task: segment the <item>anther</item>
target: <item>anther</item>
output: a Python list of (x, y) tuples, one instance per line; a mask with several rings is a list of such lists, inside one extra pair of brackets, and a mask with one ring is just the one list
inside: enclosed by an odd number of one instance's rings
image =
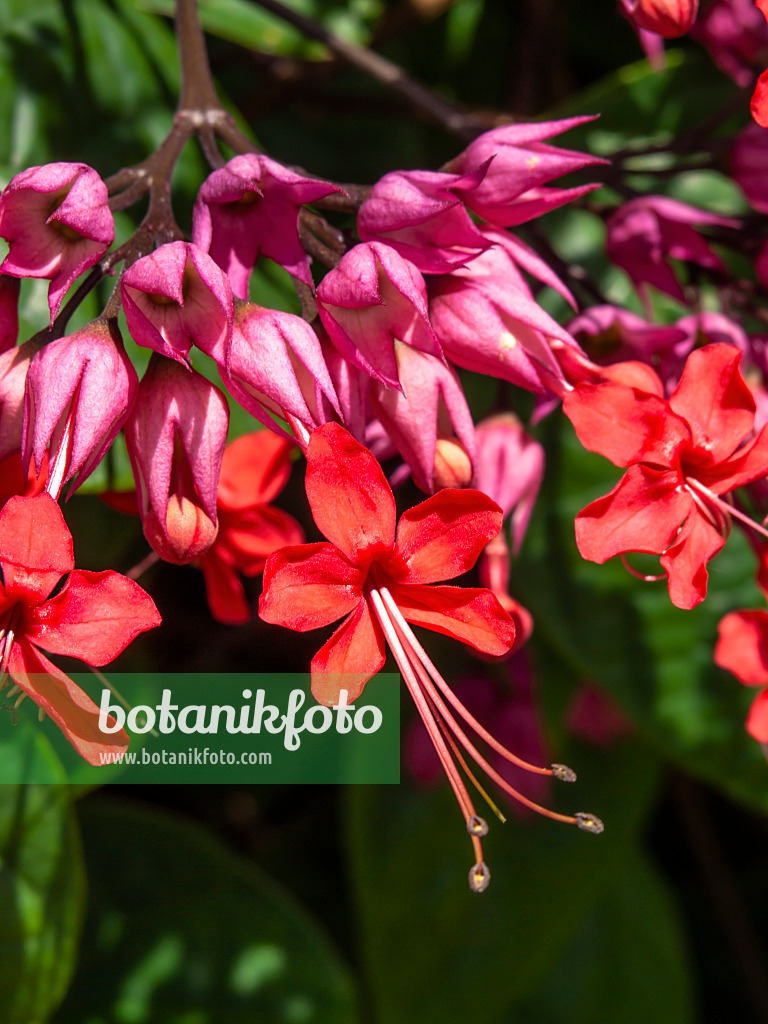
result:
[(578, 812), (574, 815), (578, 827), (582, 830), (596, 834), (601, 834), (604, 830), (604, 824), (600, 819), (590, 813), (582, 812)]
[(469, 873), (469, 883), (470, 887), (473, 892), (480, 893), (486, 890), (490, 882), (491, 875), (487, 865), (481, 861), (473, 866)]
[(487, 835), (489, 830), (489, 827), (487, 823), (483, 818), (473, 814), (467, 821), (467, 831), (472, 836), (483, 837)]
[(8, 710), (10, 715), (11, 725), (16, 726), (19, 720), (19, 714), (17, 708), (13, 704), (7, 703), (0, 704), (0, 710)]
[(552, 763), (551, 768), (554, 777), (560, 781), (571, 783), (576, 782), (577, 778), (575, 771), (566, 765), (558, 763)]

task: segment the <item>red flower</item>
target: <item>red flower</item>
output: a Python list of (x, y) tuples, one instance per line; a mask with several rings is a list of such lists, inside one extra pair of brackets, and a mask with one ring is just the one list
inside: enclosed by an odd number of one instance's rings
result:
[(758, 609), (732, 612), (722, 618), (718, 627), (718, 639), (713, 658), (717, 665), (731, 672), (746, 686), (762, 687), (751, 707), (746, 724), (747, 730), (754, 739), (763, 744), (768, 744), (768, 611)]
[(254, 576), (262, 572), (268, 556), (285, 545), (298, 543), (304, 539), (303, 531), (292, 516), (268, 504), (285, 486), (290, 475), (292, 443), (266, 430), (242, 436), (227, 446), (223, 456), (217, 494), (218, 534), (212, 546), (198, 560), (204, 575), (208, 600), (212, 615), (220, 622), (236, 625), (250, 621), (251, 613), (239, 575)]
[(328, 542), (285, 548), (271, 555), (265, 569), (260, 614), (264, 620), (302, 632), (330, 624), (343, 616), (345, 620), (312, 660), (312, 693), (323, 704), (336, 705), (345, 690), (348, 702), (357, 698), (367, 681), (384, 665), (386, 639), (427, 729), (460, 806), (476, 857), (468, 876), (472, 891), (483, 892), (490, 880), (480, 841), (489, 828), (477, 814), (453, 757), (466, 768), (459, 746), (507, 793), (531, 809), (589, 831), (602, 832), (601, 822), (590, 814), (563, 815), (545, 809), (514, 789), (495, 769), (467, 735), (467, 726), (501, 757), (534, 773), (574, 781), (575, 775), (561, 764), (546, 768), (530, 765), (495, 740), (462, 704), (439, 673), (408, 625), (409, 621), (452, 636), (489, 655), (505, 655), (515, 642), (514, 622), (489, 590), (433, 585), (467, 571), (501, 527), (502, 511), (490, 498), (476, 490), (445, 489), (405, 513), (396, 526), (394, 498), (376, 458), (338, 425), (331, 422), (314, 431), (307, 446), (306, 490), (315, 521)]
[(740, 350), (726, 344), (711, 344), (689, 355), (680, 383), (667, 402), (660, 380), (654, 394), (613, 382), (579, 385), (564, 399), (564, 411), (572, 421), (582, 445), (629, 469), (613, 491), (584, 508), (576, 518), (576, 542), (583, 557), (601, 564), (616, 554), (634, 551), (659, 554), (668, 579), (670, 598), (677, 607), (691, 609), (706, 597), (707, 578), (706, 563), (723, 547), (731, 525), (731, 516), (744, 517), (721, 496), (768, 473), (768, 435), (765, 428), (745, 444), (741, 444), (753, 429), (755, 404), (739, 372)]
[[(718, 639), (714, 653), (714, 660), (717, 665), (733, 673), (743, 685), (762, 688), (755, 698), (747, 718), (746, 727), (751, 736), (762, 744), (768, 744), (768, 611), (760, 609), (735, 611), (724, 616), (718, 626)], [(763, 542), (757, 549), (758, 563), (757, 582), (764, 596), (768, 599), (768, 543)]]
[[(79, 658), (91, 665), (100, 666), (112, 661), (140, 632), (159, 625), (160, 617), (151, 598), (134, 582), (112, 571), (94, 572), (74, 570), (72, 538), (58, 506), (46, 492), (33, 497), (11, 497), (0, 511), (0, 564), (4, 581), (0, 586), (0, 668), (5, 686), (7, 676), (30, 698), (50, 716), (81, 755), (91, 764), (100, 765), (100, 753), (119, 753), (128, 747), (128, 736), (123, 730), (107, 736), (98, 729), (99, 709), (87, 695), (39, 650)], [(69, 575), (61, 590), (50, 596), (65, 573)]]
[(430, 585), (457, 576), (471, 568), (485, 546), (501, 529), (502, 513), (497, 504), (479, 491), (446, 489), (404, 513), (396, 530), (395, 500), (383, 472), (373, 455), (338, 425), (330, 422), (312, 433), (307, 452), (306, 491), (316, 524), (330, 542), (301, 545), (276, 551), (267, 562), (259, 613), (263, 619), (301, 632), (327, 625), (344, 616), (345, 620), (312, 660), (312, 693), (320, 703), (336, 705), (342, 686), (351, 702), (385, 662), (384, 634), (374, 595), (386, 590), (406, 620), (457, 638), (490, 655), (506, 655), (514, 641), (514, 624), (489, 590)]

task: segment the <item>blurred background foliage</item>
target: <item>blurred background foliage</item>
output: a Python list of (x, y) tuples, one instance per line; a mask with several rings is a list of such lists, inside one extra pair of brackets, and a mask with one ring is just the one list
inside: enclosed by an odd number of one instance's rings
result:
[[(426, 1024), (470, 1019), (480, 1024), (663, 1024), (768, 1019), (766, 824), (768, 773), (762, 752), (742, 731), (750, 695), (711, 662), (717, 620), (728, 609), (759, 605), (747, 546), (734, 538), (712, 567), (710, 598), (692, 613), (672, 608), (663, 585), (642, 585), (617, 565), (595, 566), (579, 559), (573, 540), (574, 513), (615, 484), (619, 472), (579, 447), (569, 425), (556, 413), (536, 428), (549, 457), (546, 480), (523, 552), (513, 568), (512, 591), (533, 611), (537, 628), (523, 661), (533, 680), (539, 725), (552, 758), (577, 768), (579, 785), (549, 794), (559, 808), (588, 807), (607, 821), (599, 840), (525, 814), (493, 828), (486, 847), (494, 883), (480, 899), (467, 890), (468, 847), (447, 785), (421, 785), (404, 769), (400, 787), (116, 787), (83, 796), (73, 811), (65, 790), (0, 789), (0, 1017), (9, 1024), (273, 1024)], [(666, 71), (652, 73), (612, 0), (292, 0), (291, 6), (350, 41), (375, 47), (429, 86), (495, 124), (500, 111), (521, 119), (601, 112), (603, 117), (566, 137), (564, 145), (601, 152), (670, 141), (737, 96), (737, 89), (690, 40), (669, 49)], [(3, 0), (0, 24), (0, 176), (3, 184), (24, 167), (56, 160), (84, 161), (106, 175), (140, 160), (162, 139), (172, 122), (179, 76), (168, 0)], [(243, 126), (274, 158), (336, 180), (367, 182), (393, 168), (438, 167), (462, 145), (395, 96), (248, 0), (200, 0), (220, 94)], [(198, 570), (160, 566), (144, 579), (164, 615), (164, 628), (133, 646), (118, 667), (205, 671), (304, 670), (320, 641), (259, 623), (233, 630), (210, 620)], [(65, 507), (81, 567), (125, 571), (147, 553), (137, 522), (105, 508), (94, 495), (77, 495)], [(612, 301), (637, 308), (628, 281), (604, 261), (601, 215), (567, 208), (540, 222), (557, 255), (583, 264)], [(654, 182), (653, 188), (725, 213), (744, 208), (723, 167)], [(476, 663), (452, 642), (431, 634), (428, 647), (451, 681), (484, 672), (504, 700), (514, 693), (516, 669)], [(190, 145), (173, 181), (176, 216), (187, 230), (195, 194), (206, 172), (202, 156)], [(283, 273), (270, 265), (257, 269), (252, 292), (261, 303), (295, 310), (296, 298)], [(508, 401), (529, 408), (507, 388), (466, 374), (466, 391), (478, 416)], [(46, 318), (45, 290), (30, 282), (22, 290), (22, 335), (38, 330)], [(573, 703), (585, 689), (603, 694), (600, 713), (612, 724), (578, 725)], [(279, 503), (300, 516), (312, 540), (298, 467)], [(717, 130), (725, 140), (749, 120), (747, 93)], [(107, 291), (90, 296), (78, 315), (81, 324), (98, 313)], [(142, 208), (118, 216), (118, 233), (126, 238)], [(126, 461), (115, 456), (111, 480), (126, 483)], [(251, 429), (247, 416), (237, 415), (233, 434)]]

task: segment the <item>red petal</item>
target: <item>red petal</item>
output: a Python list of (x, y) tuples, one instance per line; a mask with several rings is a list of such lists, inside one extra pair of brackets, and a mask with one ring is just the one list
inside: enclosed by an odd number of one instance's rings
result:
[(741, 351), (731, 344), (715, 343), (691, 352), (688, 358), (679, 383), (669, 400), (669, 407), (689, 424), (694, 445), (711, 453), (713, 462), (718, 462), (733, 453), (743, 439), (751, 430), (754, 422), (755, 404), (750, 392), (739, 371)]
[(605, 366), (599, 368), (601, 378), (609, 381), (627, 386), (649, 394), (664, 398), (664, 387), (658, 376), (652, 368), (644, 363), (636, 361), (627, 361)]
[(748, 714), (746, 725), (747, 730), (754, 739), (763, 744), (768, 743), (768, 690), (763, 690), (758, 694), (753, 703)]
[(363, 573), (344, 559), (331, 543), (317, 543), (284, 548), (271, 555), (265, 567), (259, 613), (263, 620), (302, 632), (330, 624), (353, 610), (362, 598)]
[(251, 612), (240, 577), (237, 571), (216, 552), (215, 546), (198, 560), (203, 572), (208, 603), (213, 618), (225, 625), (243, 625), (251, 620)]
[(365, 561), (369, 552), (376, 547), (392, 548), (395, 534), (395, 505), (393, 496), (380, 465), (368, 449), (357, 442), (339, 424), (329, 423), (317, 429), (311, 435), (307, 451), (306, 491), (315, 521), (324, 536), (352, 562)]
[(731, 672), (744, 684), (750, 686), (765, 685), (768, 681), (768, 612), (761, 610), (744, 610), (727, 614), (720, 621), (718, 628), (718, 639), (714, 653), (714, 660), (717, 665)]
[(8, 669), (11, 677), (56, 724), (85, 760), (94, 765), (102, 765), (101, 754), (118, 754), (128, 749), (129, 741), (127, 733), (122, 729), (112, 734), (102, 733), (99, 729), (99, 709), (86, 693), (30, 644), (23, 642), (13, 644)]
[(640, 465), (631, 467), (610, 493), (590, 504), (577, 515), (575, 523), (576, 541), (580, 554), (586, 559), (601, 564), (619, 553), (633, 551), (661, 554), (674, 539), (679, 526), (690, 510), (693, 500), (687, 492), (678, 490), (679, 477), (674, 472), (654, 470)]
[(269, 555), (282, 547), (300, 545), (304, 540), (303, 531), (295, 519), (287, 513), (271, 506), (265, 505), (235, 511), (219, 509), (219, 532), (210, 552), (222, 554), (246, 576), (254, 576), (262, 571)]
[(389, 590), (405, 620), (453, 637), (488, 655), (501, 656), (509, 652), (515, 641), (515, 628), (512, 619), (492, 593), (487, 589), (446, 586), (427, 586), (416, 584), (393, 585)]
[(496, 536), (501, 528), (503, 513), (495, 502), (480, 491), (468, 489), (445, 489), (404, 513), (398, 525), (395, 552), (407, 565), (407, 574), (401, 582), (414, 583), (430, 583), (454, 578), (472, 568), (487, 543)]
[(76, 570), (71, 573), (65, 587), (52, 599), (30, 611), (26, 633), (29, 640), (52, 653), (75, 657), (93, 665), (104, 665), (118, 656), (139, 633), (160, 625), (161, 617), (150, 596), (135, 582), (113, 571), (93, 572)]
[(768, 127), (768, 71), (764, 71), (759, 77), (751, 101), (751, 112), (754, 119), (757, 123), (763, 127)]
[(710, 469), (698, 469), (695, 474), (699, 480), (717, 494), (724, 494), (768, 474), (768, 425), (765, 425), (756, 436), (731, 456)]
[(608, 382), (597, 385), (579, 385), (564, 397), (563, 410), (572, 423), (581, 442), (588, 450), (597, 452), (619, 466), (625, 467), (641, 461), (670, 467), (680, 444), (690, 438), (689, 430), (679, 418), (671, 414), (665, 401), (657, 396), (647, 394), (620, 384)]
[(352, 612), (315, 656), (312, 661), (312, 694), (319, 703), (330, 706), (337, 704), (341, 689), (347, 690), (347, 700), (350, 704), (360, 695), (366, 682), (382, 668), (386, 659), (385, 643), (381, 628), (370, 612), (367, 601), (361, 600), (356, 610)]
[(217, 502), (220, 509), (242, 509), (250, 506), (267, 504), (276, 497), (285, 486), (290, 476), (292, 462), (290, 457), (295, 449), (294, 444), (268, 430), (264, 430), (239, 437), (225, 448), (219, 480)]
[(19, 597), (23, 594), (28, 601), (41, 602), (47, 597), (64, 574), (74, 568), (72, 538), (57, 504), (46, 492), (33, 497), (11, 497), (0, 512), (0, 555), (6, 591), (11, 595)]
[(689, 516), (677, 540), (660, 559), (662, 567), (668, 574), (668, 584), (670, 599), (675, 606), (684, 609), (692, 609), (706, 597), (708, 576), (705, 564), (725, 545), (725, 540), (698, 511), (694, 510)]

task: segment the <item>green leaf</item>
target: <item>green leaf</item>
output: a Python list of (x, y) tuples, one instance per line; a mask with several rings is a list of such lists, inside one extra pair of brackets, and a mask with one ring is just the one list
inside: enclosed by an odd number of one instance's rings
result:
[[(479, 896), (468, 891), (467, 871), (471, 864), (471, 847), (447, 785), (430, 795), (386, 787), (351, 789), (348, 800), (348, 831), (361, 926), (364, 961), (379, 1024), (395, 1024), (412, 1019), (412, 1007), (419, 1006), (419, 1024), (467, 1019), (476, 1024), (508, 1024), (515, 1009), (539, 993), (601, 900), (606, 887), (627, 860), (657, 787), (656, 761), (642, 744), (629, 744), (614, 754), (608, 771), (604, 755), (582, 750), (576, 765), (580, 778), (576, 786), (558, 786), (560, 811), (585, 806), (606, 819), (606, 834), (593, 837), (563, 824), (529, 815), (521, 822), (513, 813), (505, 825), (491, 823), (491, 832), (482, 845), (493, 876), (489, 892)], [(569, 1024), (569, 1016), (551, 1018)], [(664, 995), (649, 982), (660, 1000)]]
[(4, 1024), (43, 1024), (63, 997), (74, 969), (85, 894), (85, 881), (78, 833), (66, 788), (54, 786), (2, 786), (0, 790), (0, 1000)]
[(688, 965), (676, 912), (672, 900), (651, 866), (636, 851), (629, 851), (620, 863), (615, 864), (608, 884), (596, 899), (562, 954), (556, 967), (533, 997), (517, 1008), (514, 1020), (524, 1024), (589, 1024), (610, 1018), (610, 1024), (635, 1024), (639, 1021), (661, 1020), (666, 1024), (683, 1024), (693, 1019)]
[(331, 945), (304, 911), (268, 877), (230, 853), (198, 827), (125, 803), (100, 802), (81, 808), (91, 897), (80, 970), (65, 1002), (55, 1018), (56, 1024), (245, 1024), (261, 1021), (291, 1024), (353, 1024), (358, 1020), (351, 977)]

